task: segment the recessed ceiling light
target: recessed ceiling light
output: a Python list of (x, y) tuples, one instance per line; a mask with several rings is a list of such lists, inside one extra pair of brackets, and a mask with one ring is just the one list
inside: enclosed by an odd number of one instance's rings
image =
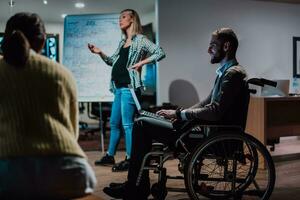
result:
[(48, 1), (47, 0), (43, 0), (43, 2), (46, 6), (48, 3)]
[(61, 17), (64, 18), (68, 15), (66, 14), (62, 14)]
[(15, 1), (11, 0), (8, 2), (10, 7), (14, 7), (15, 5)]
[(85, 6), (85, 4), (81, 2), (77, 2), (79, 3), (75, 3), (75, 7), (78, 8), (84, 8)]

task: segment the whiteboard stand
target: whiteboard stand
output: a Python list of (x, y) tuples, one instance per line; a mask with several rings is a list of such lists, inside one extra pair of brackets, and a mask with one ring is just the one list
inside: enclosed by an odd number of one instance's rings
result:
[(104, 143), (104, 139), (103, 126), (102, 111), (102, 106), (100, 101), (99, 104), (99, 116), (100, 120), (99, 118), (100, 135), (101, 144), (100, 144), (101, 146), (103, 156), (105, 152)]

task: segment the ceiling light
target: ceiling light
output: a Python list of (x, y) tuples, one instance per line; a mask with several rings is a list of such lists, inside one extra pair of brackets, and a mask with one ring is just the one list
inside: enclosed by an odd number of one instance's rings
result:
[(62, 14), (61, 17), (64, 18), (68, 15), (66, 14)]
[(43, 0), (43, 2), (46, 6), (48, 3), (48, 1), (47, 0)]
[(16, 6), (15, 5), (15, 1), (11, 0), (8, 2), (10, 7)]
[(75, 3), (75, 7), (78, 8), (84, 8), (85, 6), (85, 4), (81, 2), (77, 2), (79, 3)]

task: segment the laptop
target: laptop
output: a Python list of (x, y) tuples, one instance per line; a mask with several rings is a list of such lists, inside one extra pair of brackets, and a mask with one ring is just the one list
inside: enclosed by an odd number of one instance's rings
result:
[(289, 80), (272, 80), (277, 82), (277, 86), (275, 87), (270, 86), (266, 85), (262, 88), (261, 93), (262, 96), (289, 96)]
[(135, 103), (139, 116), (142, 117), (148, 118), (148, 120), (151, 120), (151, 123), (156, 124), (160, 126), (163, 126), (167, 128), (173, 129), (173, 124), (170, 120), (165, 118), (162, 116), (155, 113), (150, 112), (143, 110), (142, 109), (137, 97), (134, 90), (130, 85), (129, 88)]

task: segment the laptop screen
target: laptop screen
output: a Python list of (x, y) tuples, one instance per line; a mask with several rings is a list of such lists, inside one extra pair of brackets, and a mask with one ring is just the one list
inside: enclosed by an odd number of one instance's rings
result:
[(289, 80), (272, 80), (277, 82), (277, 86), (275, 87), (270, 86), (266, 85), (263, 88), (262, 86), (261, 95), (264, 96), (288, 96), (289, 94)]
[(129, 87), (131, 93), (133, 98), (138, 111), (142, 110), (141, 107), (141, 106), (135, 93), (134, 89), (131, 87)]

